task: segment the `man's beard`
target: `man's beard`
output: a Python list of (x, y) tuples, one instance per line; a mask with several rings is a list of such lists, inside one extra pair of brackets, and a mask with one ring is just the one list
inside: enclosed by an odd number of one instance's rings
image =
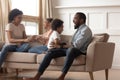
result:
[(79, 27), (80, 25), (74, 25), (74, 29), (80, 28)]

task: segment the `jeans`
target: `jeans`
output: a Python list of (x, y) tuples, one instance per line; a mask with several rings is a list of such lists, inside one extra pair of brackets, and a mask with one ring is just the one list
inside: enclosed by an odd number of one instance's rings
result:
[(62, 71), (65, 75), (66, 74), (71, 66), (75, 58), (80, 55), (85, 54), (83, 53), (79, 50), (76, 48), (69, 48), (67, 49), (53, 49), (49, 51), (48, 52), (45, 56), (39, 68), (38, 72), (42, 74), (43, 74), (43, 73), (45, 70), (49, 65), (52, 59), (55, 58), (66, 56), (66, 58)]
[(20, 52), (28, 52), (28, 51), (30, 48), (31, 47), (29, 43), (24, 43), (15, 49), (17, 50), (15, 51)]
[(42, 45), (42, 46), (33, 47), (28, 50), (28, 52), (32, 53), (36, 53), (40, 54), (48, 50), (47, 46), (46, 45)]
[(18, 47), (17, 45), (4, 45), (0, 53), (0, 69), (6, 57), (8, 52), (16, 52), (14, 51), (19, 52), (26, 52), (27, 49), (29, 45), (28, 43), (26, 43), (22, 44), (22, 45)]

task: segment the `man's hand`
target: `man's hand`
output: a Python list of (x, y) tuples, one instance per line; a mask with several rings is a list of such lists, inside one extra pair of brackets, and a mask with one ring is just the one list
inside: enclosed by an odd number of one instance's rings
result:
[(67, 44), (62, 47), (64, 48), (68, 48), (72, 46), (71, 44), (67, 43), (65, 43)]

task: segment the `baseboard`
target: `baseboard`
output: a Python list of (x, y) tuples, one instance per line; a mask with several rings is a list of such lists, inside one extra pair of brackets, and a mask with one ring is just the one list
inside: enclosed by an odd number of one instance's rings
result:
[(120, 69), (120, 65), (114, 65), (113, 64), (112, 69)]

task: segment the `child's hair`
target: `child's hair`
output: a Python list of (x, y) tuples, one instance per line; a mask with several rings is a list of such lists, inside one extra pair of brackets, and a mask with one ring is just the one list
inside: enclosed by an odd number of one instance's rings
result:
[(58, 19), (55, 19), (52, 21), (52, 25), (51, 23), (52, 30), (57, 30), (57, 28), (61, 27), (64, 22), (62, 20)]
[(53, 18), (47, 18), (46, 21), (50, 23), (53, 21)]

